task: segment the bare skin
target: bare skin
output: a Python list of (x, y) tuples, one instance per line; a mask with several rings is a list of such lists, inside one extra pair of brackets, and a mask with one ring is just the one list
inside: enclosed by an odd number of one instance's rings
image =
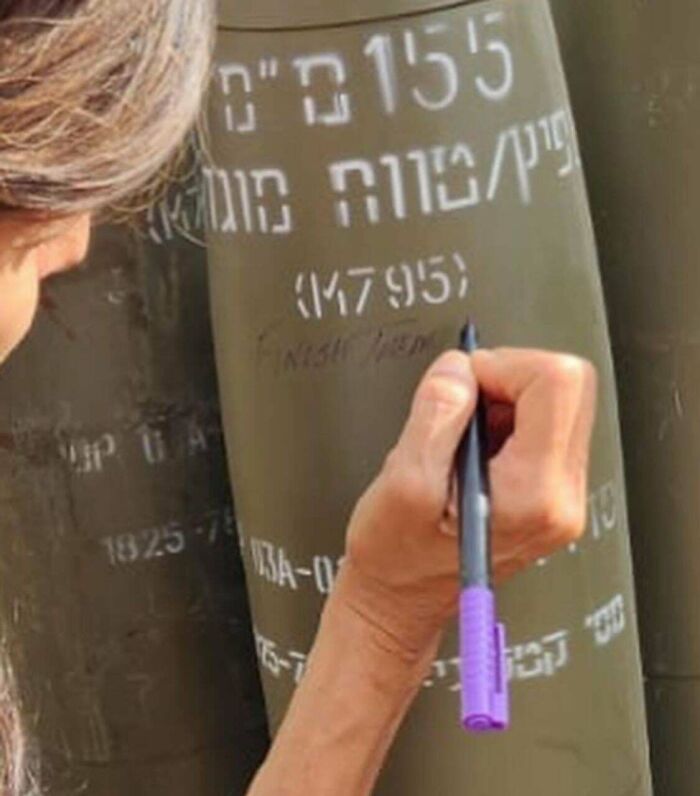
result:
[(456, 611), (458, 591), (458, 559), (450, 484), (455, 450), (474, 408), (478, 384), (499, 405), (509, 433), (491, 463), (495, 575), (501, 581), (579, 537), (584, 530), (589, 446), (595, 408), (595, 373), (589, 364), (570, 356), (530, 350), (503, 349), (468, 355), (450, 351), (439, 358), (420, 384), (403, 434), (380, 472), (358, 504), (348, 528), (346, 557), (337, 586), (326, 604), (305, 677), (297, 691), (268, 758), (249, 791), (249, 796), (363, 796), (372, 790), (390, 744), (435, 655), (445, 623)]

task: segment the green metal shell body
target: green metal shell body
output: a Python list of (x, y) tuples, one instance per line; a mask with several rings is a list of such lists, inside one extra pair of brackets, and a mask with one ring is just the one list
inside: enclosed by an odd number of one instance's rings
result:
[(297, 0), (291, 3), (284, 0), (244, 0), (240, 2), (222, 3), (218, 13), (221, 29), (242, 30), (295, 30), (313, 27), (335, 26), (409, 15), (456, 5), (455, 0), (386, 0), (380, 4), (372, 0), (321, 2), (317, 0)]
[(618, 373), (645, 676), (647, 681), (651, 748), (656, 792), (661, 796), (690, 796), (697, 793), (700, 780), (700, 759), (696, 752), (700, 729), (700, 602), (698, 595), (699, 558), (697, 496), (700, 490), (700, 270), (697, 265), (700, 242), (697, 214), (700, 207), (700, 51), (698, 44), (700, 5), (680, 0), (655, 3), (554, 0), (554, 8), (579, 128), (598, 242)]
[(594, 443), (588, 535), (583, 542), (531, 570), (499, 591), (499, 603), (510, 634), (509, 667), (513, 696), (513, 729), (504, 735), (474, 739), (459, 729), (455, 638), (449, 636), (400, 735), (377, 790), (380, 796), (471, 793), (475, 796), (650, 796), (643, 698), (614, 381), (594, 242), (569, 102), (548, 5), (542, 0), (488, 1), (389, 18), (398, 4), (386, 3), (382, 17), (353, 24), (340, 11), (334, 25), (304, 29), (290, 19), (276, 30), (221, 30), (209, 118), (213, 162), (204, 169), (205, 217), (208, 225), (212, 305), (224, 418), (261, 667), (272, 728), (279, 725), (313, 639), (320, 610), (342, 555), (345, 527), (353, 506), (398, 436), (420, 375), (437, 353), (454, 345), (467, 314), (477, 321), (486, 345), (525, 345), (572, 351), (593, 359), (601, 375), (601, 405)]

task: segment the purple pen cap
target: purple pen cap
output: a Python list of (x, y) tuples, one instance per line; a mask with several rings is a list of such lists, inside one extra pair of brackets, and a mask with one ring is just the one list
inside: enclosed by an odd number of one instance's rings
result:
[(467, 587), (462, 591), (460, 603), (460, 636), (462, 703), (462, 723), (465, 729), (477, 733), (506, 730), (509, 725), (509, 700), (506, 678), (505, 627), (496, 621), (495, 596), (490, 588), (482, 586)]

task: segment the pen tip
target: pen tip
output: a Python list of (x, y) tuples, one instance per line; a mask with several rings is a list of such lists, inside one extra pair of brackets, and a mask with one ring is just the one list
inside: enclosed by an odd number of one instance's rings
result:
[(460, 341), (462, 350), (469, 352), (475, 351), (479, 346), (478, 335), (475, 324), (470, 319), (463, 328), (460, 337), (461, 337)]

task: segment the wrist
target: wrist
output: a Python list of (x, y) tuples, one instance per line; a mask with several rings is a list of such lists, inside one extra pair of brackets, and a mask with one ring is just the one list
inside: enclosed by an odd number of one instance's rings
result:
[(377, 600), (364, 590), (352, 570), (344, 565), (339, 581), (326, 603), (317, 636), (309, 656), (307, 669), (274, 742), (271, 753), (260, 771), (250, 792), (251, 796), (284, 796), (301, 793), (307, 796), (366, 796), (371, 793), (383, 760), (402, 719), (420, 687), (435, 656), (440, 635), (438, 628), (418, 646), (408, 647), (404, 634), (387, 631), (386, 621), (378, 619)]
[(450, 611), (436, 608), (430, 598), (422, 600), (413, 592), (401, 592), (366, 574), (347, 557), (342, 565), (327, 607), (327, 611), (342, 610), (350, 612), (365, 626), (368, 637), (378, 649), (382, 649), (397, 657), (409, 666), (422, 664), (426, 658), (435, 655)]

